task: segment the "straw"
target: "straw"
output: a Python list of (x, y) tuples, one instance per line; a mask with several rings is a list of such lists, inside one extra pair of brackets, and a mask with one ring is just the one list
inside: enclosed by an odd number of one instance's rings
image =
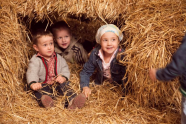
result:
[[(180, 123), (180, 107), (181, 95), (178, 90), (179, 86), (178, 79), (168, 82), (153, 82), (149, 79), (148, 72), (150, 68), (161, 68), (166, 66), (171, 60), (172, 56), (180, 44), (185, 32), (186, 12), (186, 2), (183, 0), (106, 0), (65, 0), (67, 1), (55, 0), (51, 1), (47, 0), (38, 1), (34, 0), (9, 0), (0, 2), (0, 56), (0, 91), (1, 95), (0, 108), (0, 123), (89, 123), (93, 124), (102, 123), (153, 123)], [(84, 108), (71, 111), (64, 108), (65, 96), (57, 96), (55, 102), (55, 107), (48, 109), (39, 107), (30, 90), (26, 90), (26, 79), (25, 75), (29, 60), (35, 52), (32, 47), (30, 32), (31, 23), (34, 19), (35, 22), (48, 20), (47, 27), (59, 20), (65, 20), (68, 24), (73, 32), (76, 36), (89, 41), (94, 42), (95, 33), (100, 26), (106, 23), (114, 23), (121, 29), (124, 34), (124, 39), (121, 44), (125, 49), (125, 53), (121, 53), (126, 56), (120, 62), (127, 67), (127, 73), (124, 78), (128, 77), (129, 90), (126, 95), (122, 92), (122, 87), (106, 82), (102, 85), (98, 86), (94, 84), (93, 79), (89, 82), (92, 93)], [(71, 75), (70, 79), (72, 88), (77, 93), (81, 92), (79, 84), (80, 80), (79, 76), (82, 66), (75, 64), (69, 64)]]

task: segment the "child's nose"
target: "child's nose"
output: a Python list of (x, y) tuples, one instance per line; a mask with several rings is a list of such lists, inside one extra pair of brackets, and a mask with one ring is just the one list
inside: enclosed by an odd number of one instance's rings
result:
[(109, 46), (110, 44), (111, 46), (111, 40), (110, 40), (107, 42)]
[(66, 41), (65, 40), (65, 38), (62, 38), (62, 42)]
[(51, 49), (52, 47), (52, 45), (48, 45), (48, 49)]

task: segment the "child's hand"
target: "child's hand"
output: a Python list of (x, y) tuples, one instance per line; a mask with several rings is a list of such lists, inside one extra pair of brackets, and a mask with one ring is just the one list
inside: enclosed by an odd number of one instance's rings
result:
[(155, 81), (156, 79), (156, 71), (158, 71), (154, 68), (153, 68), (149, 70), (149, 75), (151, 79), (151, 80)]
[(61, 76), (56, 76), (58, 77), (54, 80), (59, 83), (60, 83), (60, 84), (65, 82), (66, 80), (66, 78)]
[(35, 91), (41, 89), (42, 87), (41, 83), (34, 83), (32, 84), (31, 84), (30, 88)]
[(91, 91), (89, 87), (83, 87), (83, 91), (82, 91), (85, 95), (87, 99), (91, 93)]

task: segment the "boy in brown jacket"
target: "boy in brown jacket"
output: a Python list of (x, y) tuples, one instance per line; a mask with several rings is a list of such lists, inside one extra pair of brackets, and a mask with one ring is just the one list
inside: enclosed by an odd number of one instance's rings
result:
[(67, 62), (76, 63), (83, 65), (88, 59), (88, 56), (86, 51), (83, 47), (78, 41), (78, 40), (73, 37), (69, 27), (68, 26), (64, 21), (60, 21), (56, 23), (52, 26), (52, 33), (53, 33), (56, 44), (55, 45), (55, 52), (59, 54), (64, 57), (64, 58)]

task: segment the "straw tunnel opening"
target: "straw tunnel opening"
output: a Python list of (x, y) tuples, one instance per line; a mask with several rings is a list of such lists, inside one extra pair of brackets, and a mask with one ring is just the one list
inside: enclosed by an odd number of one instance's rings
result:
[[(26, 15), (27, 16), (19, 15), (21, 14), (18, 15), (19, 21), (20, 24), (26, 27), (26, 32), (28, 36), (27, 40), (32, 44), (32, 37), (35, 32), (39, 29), (47, 29), (51, 31), (51, 26), (55, 23), (59, 21), (65, 21), (68, 25), (70, 28), (73, 35), (78, 39), (78, 38), (82, 40), (78, 40), (83, 46), (87, 53), (90, 53), (92, 49), (96, 46), (95, 36), (97, 31), (100, 27), (100, 26), (105, 24), (105, 22), (99, 18), (94, 18), (88, 17), (87, 19), (86, 15), (83, 14), (79, 16), (80, 15), (72, 14), (67, 14), (67, 17), (64, 18), (59, 16), (56, 12), (51, 13), (55, 15), (55, 17), (50, 15), (47, 19), (46, 17), (38, 19), (37, 16), (38, 15), (35, 15), (31, 18)], [(30, 45), (30, 49), (27, 51), (30, 59), (35, 52), (35, 51), (32, 46), (33, 45)], [(114, 25), (118, 25), (119, 28), (121, 28), (121, 24), (118, 24), (118, 20), (117, 20), (110, 22), (109, 20), (105, 20), (106, 22), (116, 24)], [(24, 74), (23, 82), (26, 84), (26, 74)], [(23, 87), (26, 92), (28, 89), (27, 85), (24, 85)], [(93, 80), (95, 75), (93, 74), (92, 78), (90, 79), (91, 81)]]
[[(78, 38), (81, 38), (83, 42), (80, 42), (88, 53), (93, 49), (96, 44), (95, 37), (97, 30), (100, 26), (104, 24), (104, 22), (103, 21), (98, 19), (94, 20), (88, 19), (84, 17), (79, 18), (74, 16), (68, 16), (68, 18), (64, 19), (58, 18), (60, 19), (52, 19), (53, 22), (47, 19), (39, 20), (38, 21), (34, 19), (30, 20), (28, 17), (24, 17), (22, 22), (21, 22), (26, 28), (29, 37), (32, 41), (32, 35), (39, 29), (47, 29), (51, 31), (51, 28), (52, 24), (58, 21), (65, 21), (69, 26), (71, 30), (73, 35)], [(118, 85), (119, 86), (114, 86), (114, 88), (110, 89), (110, 91), (118, 95), (119, 93), (121, 98), (122, 96), (122, 94), (120, 94), (120, 91), (122, 91), (121, 87)], [(24, 85), (23, 87), (25, 91), (28, 91), (29, 89), (27, 85)], [(91, 82), (94, 80), (95, 76), (95, 74), (93, 74), (90, 80)], [(107, 83), (105, 86), (110, 87), (112, 87), (112, 85), (109, 85), (108, 82)], [(26, 76), (25, 74), (23, 83), (24, 81), (26, 84)], [(73, 81), (73, 86), (74, 88), (77, 84), (76, 85)], [(96, 94), (96, 90), (95, 92), (94, 89), (92, 93)], [(116, 22), (112, 22), (116, 25), (118, 24)], [(68, 66), (73, 70), (74, 69), (73, 67)], [(78, 68), (79, 70), (79, 66), (77, 67), (75, 67), (76, 70)], [(75, 88), (74, 89), (78, 91), (80, 90), (76, 88)], [(32, 52), (34, 51), (30, 51), (28, 52)], [(123, 106), (122, 104), (119, 106)], [(95, 73), (97, 71), (96, 69)], [(80, 74), (76, 75), (79, 76), (79, 75)], [(75, 71), (71, 71), (73, 72)], [(105, 91), (107, 91), (106, 89)]]

